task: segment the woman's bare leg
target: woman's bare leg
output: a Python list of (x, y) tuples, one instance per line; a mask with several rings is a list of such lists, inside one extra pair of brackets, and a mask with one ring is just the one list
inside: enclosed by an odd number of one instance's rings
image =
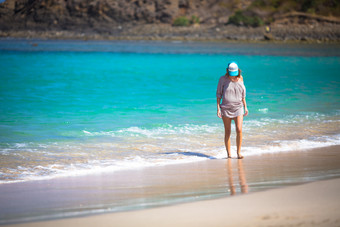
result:
[(227, 150), (228, 158), (231, 158), (231, 147), (230, 149), (231, 145), (230, 141), (231, 129), (231, 123), (232, 119), (231, 118), (223, 117), (222, 117), (224, 125), (225, 132), (225, 136), (224, 140), (226, 149)]
[(237, 136), (236, 137), (237, 150), (237, 154), (239, 159), (241, 159), (244, 157), (240, 154), (242, 143), (242, 129), (243, 119), (243, 115), (242, 115), (240, 116), (239, 116), (235, 118), (234, 118), (236, 129)]

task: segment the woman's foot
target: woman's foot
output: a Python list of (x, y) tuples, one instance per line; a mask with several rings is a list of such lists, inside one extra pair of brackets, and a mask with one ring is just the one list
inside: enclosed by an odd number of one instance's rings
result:
[(244, 157), (242, 155), (238, 154), (238, 159), (243, 159)]

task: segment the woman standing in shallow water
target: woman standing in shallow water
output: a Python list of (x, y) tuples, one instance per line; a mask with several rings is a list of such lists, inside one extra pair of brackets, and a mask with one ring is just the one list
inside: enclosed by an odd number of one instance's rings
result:
[(237, 155), (240, 160), (244, 157), (240, 154), (242, 142), (242, 130), (243, 116), (248, 116), (248, 111), (245, 98), (246, 94), (246, 90), (243, 82), (243, 78), (240, 70), (235, 62), (228, 63), (227, 73), (219, 79), (219, 81), (216, 93), (217, 101), (217, 116), (223, 120), (225, 131), (225, 136), (224, 140), (226, 149), (228, 154), (228, 158), (231, 158), (230, 140), (231, 130), (231, 122), (233, 119), (235, 123), (237, 136), (236, 137), (237, 151)]

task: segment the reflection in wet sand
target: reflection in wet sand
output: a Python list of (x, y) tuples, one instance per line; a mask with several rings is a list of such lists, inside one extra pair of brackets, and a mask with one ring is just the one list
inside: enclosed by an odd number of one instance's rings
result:
[[(238, 159), (237, 162), (238, 176), (241, 193), (246, 194), (244, 193), (248, 193), (248, 186), (246, 180), (245, 174), (243, 166), (243, 161), (242, 159)], [(231, 195), (235, 195), (236, 193), (236, 188), (234, 182), (234, 175), (232, 165), (232, 160), (230, 159), (228, 159), (227, 164), (228, 175), (230, 192)]]

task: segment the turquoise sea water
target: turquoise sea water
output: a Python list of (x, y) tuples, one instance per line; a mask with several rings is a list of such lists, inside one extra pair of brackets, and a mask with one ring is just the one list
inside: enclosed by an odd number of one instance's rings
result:
[[(242, 71), (246, 86), (249, 115), (244, 120), (244, 136), (243, 155), (259, 155), (270, 152), (281, 152), (340, 144), (340, 45), (298, 45), (159, 42), (97, 41), (54, 41), (0, 40), (0, 184), (73, 175), (81, 175), (97, 172), (109, 172), (148, 166), (197, 161), (209, 158), (225, 158), (222, 121), (216, 116), (216, 102), (215, 93), (219, 77), (223, 75), (228, 61), (237, 61)], [(232, 146), (235, 151), (234, 132)], [(189, 156), (185, 152), (198, 154)]]

